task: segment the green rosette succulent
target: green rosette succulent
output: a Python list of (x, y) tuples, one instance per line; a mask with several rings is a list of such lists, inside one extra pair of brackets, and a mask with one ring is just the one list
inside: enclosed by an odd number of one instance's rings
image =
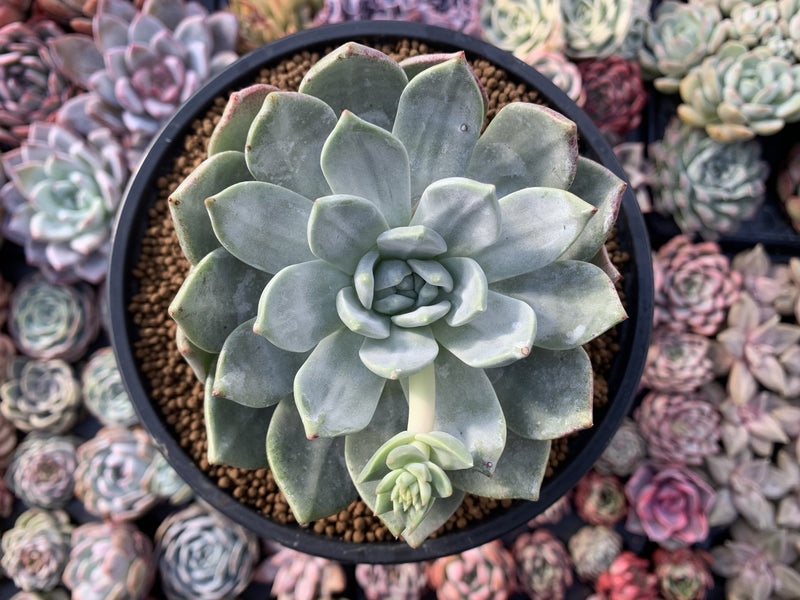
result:
[(712, 3), (705, 4), (699, 3), (687, 4), (673, 0), (668, 0), (658, 5), (653, 19), (646, 27), (645, 42), (638, 56), (644, 75), (654, 79), (653, 84), (659, 91), (669, 94), (678, 93), (680, 81), (693, 67), (700, 64), (704, 58), (713, 54), (726, 39), (730, 28), (730, 20), (723, 20), (718, 7)]
[(678, 106), (678, 114), (682, 120), (696, 127), (704, 127), (709, 136), (718, 141), (730, 143), (778, 133), (786, 123), (800, 120), (800, 65), (773, 54), (769, 48), (762, 46), (752, 49), (739, 42), (729, 41), (722, 45), (715, 55), (708, 57), (684, 77), (679, 88), (683, 103)]
[(637, 2), (633, 0), (561, 0), (561, 9), (564, 26), (566, 45), (565, 54), (575, 59), (590, 58), (606, 58), (621, 51), (634, 23), (634, 16), (639, 12), (636, 8)]
[(462, 53), (420, 57), (400, 63), (373, 49), (349, 42), (315, 64), (294, 93), (258, 84), (233, 95), (209, 142), (209, 157), (172, 193), (170, 207), (180, 244), (193, 266), (169, 309), (179, 328), (179, 347), (205, 385), (209, 461), (247, 468), (269, 467), (300, 523), (336, 513), (360, 495), (383, 519), (392, 532), (417, 546), (455, 511), (466, 492), (499, 498), (537, 498), (552, 439), (591, 425), (592, 372), (583, 344), (626, 317), (616, 292), (599, 259), (626, 185), (603, 166), (578, 156), (576, 125), (548, 108), (521, 102), (504, 106), (481, 135), (485, 109), (482, 90)]
[(536, 49), (554, 51), (562, 51), (565, 45), (562, 17), (558, 0), (486, 0), (481, 3), (480, 16), (483, 35), (485, 39), (501, 48), (509, 51), (521, 58)]

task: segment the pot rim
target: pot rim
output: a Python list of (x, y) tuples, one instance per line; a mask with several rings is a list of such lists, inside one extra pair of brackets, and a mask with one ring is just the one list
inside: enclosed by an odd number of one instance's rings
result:
[(609, 371), (608, 386), (617, 393), (610, 396), (599, 423), (578, 435), (584, 438), (579, 455), (543, 484), (538, 502), (524, 502), (474, 525), (428, 540), (414, 549), (401, 542), (350, 542), (321, 536), (299, 525), (281, 525), (256, 512), (218, 487), (194, 462), (180, 446), (147, 393), (132, 349), (138, 330), (127, 308), (137, 283), (130, 275), (139, 259), (140, 241), (148, 224), (147, 211), (155, 200), (155, 183), (166, 160), (175, 152), (174, 145), (181, 142), (199, 112), (208, 110), (214, 98), (249, 84), (262, 68), (301, 51), (369, 38), (372, 44), (401, 39), (417, 39), (440, 49), (464, 50), (468, 57), (482, 57), (506, 71), (510, 77), (536, 89), (555, 109), (577, 123), (581, 141), (590, 155), (627, 181), (613, 151), (585, 113), (548, 79), (509, 53), (476, 38), (437, 26), (397, 21), (354, 21), (308, 29), (276, 40), (240, 58), (189, 98), (154, 138), (127, 187), (115, 227), (107, 282), (112, 344), (123, 381), (143, 425), (174, 469), (193, 489), (196, 494), (225, 515), (263, 537), (304, 552), (344, 562), (387, 563), (420, 561), (457, 553), (506, 534), (529, 521), (570, 490), (598, 458), (630, 409), (644, 365), (652, 326), (653, 298), (653, 277), (649, 241), (644, 220), (630, 187), (625, 193), (619, 215), (620, 239), (631, 257), (628, 282), (625, 288), (629, 320), (620, 326), (619, 352), (615, 360), (627, 357), (627, 363)]

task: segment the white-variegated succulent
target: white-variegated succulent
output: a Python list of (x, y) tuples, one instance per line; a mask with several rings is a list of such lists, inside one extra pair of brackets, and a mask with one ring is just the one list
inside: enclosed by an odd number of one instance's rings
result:
[(360, 495), (393, 532), (417, 546), (455, 511), (466, 492), (497, 498), (537, 499), (552, 439), (592, 424), (592, 369), (582, 345), (626, 317), (612, 282), (599, 264), (609, 265), (603, 246), (626, 185), (603, 166), (578, 156), (577, 125), (546, 107), (516, 102), (503, 107), (481, 135), (485, 112), (484, 95), (463, 54), (422, 56), (399, 64), (376, 50), (348, 42), (311, 68), (296, 93), (257, 84), (233, 95), (209, 142), (209, 156), (169, 198), (180, 245), (193, 266), (169, 310), (179, 326), (178, 345), (204, 383), (209, 461), (249, 468), (269, 467), (300, 523), (336, 513)]

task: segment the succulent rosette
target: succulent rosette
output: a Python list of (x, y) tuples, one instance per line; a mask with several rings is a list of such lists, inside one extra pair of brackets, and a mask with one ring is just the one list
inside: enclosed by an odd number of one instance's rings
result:
[(491, 598), (495, 600), (505, 600), (516, 590), (515, 565), (511, 554), (498, 539), (486, 544), (468, 550), (459, 554), (439, 558), (427, 564), (426, 571), (429, 585), (436, 590), (436, 600), (467, 600), (471, 598)]
[(574, 500), (577, 514), (585, 521), (590, 524), (612, 526), (623, 519), (628, 511), (623, 483), (616, 476), (603, 474), (593, 469), (586, 474), (576, 485)]
[(595, 585), (595, 589), (600, 598), (610, 600), (623, 599), (646, 600), (658, 600), (657, 579), (649, 570), (649, 562), (647, 558), (641, 557), (630, 551), (624, 551), (614, 560), (607, 570), (600, 574)]
[[(465, 491), (491, 497), (537, 498), (551, 439), (591, 424), (591, 367), (582, 345), (626, 316), (610, 278), (590, 261), (602, 248), (626, 185), (604, 167), (577, 155), (576, 125), (553, 111), (533, 104), (513, 103), (503, 107), (481, 136), (484, 96), (463, 54), (418, 57), (401, 64), (372, 49), (349, 42), (320, 61), (306, 75), (298, 92), (281, 92), (260, 84), (234, 94), (209, 143), (209, 156), (169, 198), (180, 246), (193, 266), (169, 308), (187, 347), (194, 352), (196, 373), (205, 381), (209, 461), (256, 469), (268, 465), (301, 523), (336, 512), (354, 500), (356, 489), (397, 534), (416, 546), (455, 511)], [(311, 481), (326, 481), (324, 499), (307, 494)], [(296, 163), (307, 165), (302, 171), (286, 167)], [(367, 74), (376, 83), (361, 85)]]
[(356, 566), (355, 571), (356, 580), (366, 596), (367, 600), (383, 600), (389, 598), (393, 600), (419, 600), (426, 587), (425, 566), (421, 563), (404, 563), (400, 564), (360, 564)]
[(701, 335), (712, 336), (716, 334), (725, 321), (728, 308), (737, 300), (743, 276), (731, 268), (730, 261), (721, 251), (719, 245), (714, 242), (693, 243), (689, 236), (678, 234), (660, 248), (654, 257), (655, 299), (654, 325), (666, 327), (673, 330), (688, 330)]
[(775, 54), (793, 62), (792, 47), (791, 41), (784, 38), (781, 28), (781, 15), (777, 0), (766, 0), (755, 6), (751, 5), (746, 2), (742, 2), (734, 6), (731, 11), (730, 18), (731, 25), (730, 34), (731, 39), (736, 40), (749, 48), (764, 46), (769, 48)]
[(563, 51), (565, 43), (563, 29), (563, 22), (558, 0), (485, 0), (481, 5), (481, 21), (484, 38), (491, 43), (522, 57), (536, 49), (558, 51)]
[(714, 379), (714, 364), (710, 355), (711, 341), (704, 336), (687, 332), (676, 332), (663, 328), (655, 331), (650, 345), (641, 381), (642, 386), (662, 393), (686, 393), (694, 391)]
[(128, 429), (118, 425), (101, 428), (93, 438), (79, 446), (77, 450), (78, 464), (75, 473), (75, 494), (83, 503), (88, 512), (103, 519), (116, 520), (132, 520), (142, 516), (158, 502), (159, 498), (153, 489), (152, 482), (156, 467), (154, 462), (157, 452), (149, 435), (140, 428)]
[[(305, 598), (323, 600), (331, 600), (338, 594), (344, 592), (347, 586), (347, 577), (342, 566), (336, 561), (308, 554), (270, 542), (264, 542), (264, 548), (272, 554), (257, 568), (254, 580), (271, 585), (270, 595), (278, 600), (300, 600)], [(402, 589), (398, 589), (398, 599), (402, 597)]]
[(606, 58), (618, 52), (624, 44), (633, 24), (634, 16), (637, 12), (635, 0), (562, 0), (560, 4), (563, 21), (566, 44), (565, 53), (572, 58)]
[(608, 570), (612, 563), (622, 551), (622, 537), (613, 529), (600, 525), (585, 525), (573, 534), (568, 541), (568, 548), (576, 574), (582, 581), (591, 582), (595, 581), (604, 571)]
[(88, 112), (126, 141), (133, 166), (139, 153), (177, 108), (208, 80), (236, 59), (237, 19), (232, 13), (221, 11), (209, 14), (200, 3), (169, 0), (145, 0), (140, 11), (124, 0), (99, 0), (93, 22), (93, 38), (83, 35), (64, 35), (53, 41), (52, 46), (62, 68), (70, 79), (92, 93)]
[(619, 477), (626, 477), (631, 475), (647, 454), (647, 446), (638, 425), (633, 419), (626, 417), (597, 461), (594, 468), (599, 472), (605, 474), (613, 474)]
[(74, 361), (81, 357), (90, 343), (94, 341), (99, 329), (98, 310), (95, 303), (95, 293), (88, 284), (62, 285), (51, 284), (40, 272), (34, 272), (21, 280), (15, 289), (11, 299), (8, 324), (9, 333), (18, 349), (28, 357), (39, 359), (60, 359), (64, 361)]
[(710, 555), (703, 551), (697, 551), (686, 548), (681, 548), (671, 552), (660, 548), (653, 553), (654, 571), (658, 581), (660, 591), (666, 600), (702, 600), (713, 585), (713, 578), (709, 569), (712, 560)]
[(572, 564), (567, 549), (561, 541), (546, 529), (541, 529), (536, 531), (520, 534), (514, 541), (511, 550), (517, 569), (518, 590), (523, 592), (532, 600), (564, 600), (567, 588), (573, 583)]
[(218, 513), (209, 511), (197, 504), (192, 504), (187, 507), (168, 516), (159, 526), (155, 535), (155, 553), (164, 593), (168, 600), (193, 600), (199, 597), (215, 600), (233, 598), (247, 587), (251, 580), (259, 552), (258, 539), (247, 530)]
[(13, 422), (9, 419), (0, 410), (0, 470), (5, 469), (11, 461), (18, 442), (17, 432)]
[(728, 41), (715, 53), (689, 72), (680, 83), (680, 93), (683, 103), (678, 108), (678, 114), (683, 121), (695, 127), (703, 127), (709, 136), (715, 140), (726, 143), (748, 140), (757, 136), (768, 136), (778, 133), (786, 123), (800, 120), (800, 65), (774, 54), (765, 46), (750, 49), (740, 42)]
[(152, 541), (131, 523), (91, 522), (79, 526), (72, 532), (71, 549), (63, 576), (64, 583), (72, 592), (72, 598), (83, 600), (105, 600), (112, 598), (123, 600), (144, 600), (151, 588), (156, 571)]
[(64, 33), (58, 25), (49, 20), (37, 20), (29, 23), (14, 22), (0, 28), (0, 79), (5, 83), (0, 89), (0, 146), (6, 149), (16, 147), (27, 137), (30, 123), (49, 120), (51, 116), (76, 90), (57, 68), (48, 48), (47, 41)]
[(4, 26), (17, 21), (24, 21), (30, 8), (32, 0), (7, 0), (0, 8), (0, 26)]
[(137, 423), (138, 419), (132, 404), (123, 383), (112, 349), (108, 346), (97, 350), (91, 355), (81, 371), (82, 393), (85, 406), (103, 425), (118, 425), (129, 426)]
[(60, 359), (42, 360), (30, 360), (25, 357), (19, 356), (14, 358), (9, 367), (8, 380), (0, 386), (0, 412), (20, 430), (26, 432), (34, 431), (53, 434), (65, 433), (77, 422), (80, 409), (80, 386), (69, 364)]
[(49, 509), (62, 508), (72, 499), (74, 490), (74, 472), (77, 465), (76, 450), (76, 441), (70, 437), (54, 435), (45, 436), (39, 435), (30, 435), (18, 446), (6, 474), (6, 479), (15, 495), (29, 506)]
[(666, 128), (663, 139), (650, 144), (649, 148), (655, 174), (653, 188), (654, 207), (660, 213), (672, 217), (684, 233), (699, 233), (708, 239), (735, 231), (742, 221), (752, 218), (765, 198), (768, 164), (761, 159), (761, 146), (753, 140), (724, 143), (711, 138), (700, 129), (673, 119)]
[(552, 50), (547, 50), (538, 47), (521, 58), (550, 80), (579, 106), (584, 106), (586, 99), (586, 93), (583, 87), (581, 74), (576, 64), (569, 60), (560, 51)]
[(33, 507), (21, 514), (16, 520), (13, 527), (4, 532), (0, 544), (2, 551), (0, 565), (7, 576), (13, 580), (15, 585), (25, 591), (48, 591), (59, 585), (70, 551), (70, 536), (73, 528), (67, 513), (61, 510), (49, 511)]
[(678, 93), (681, 79), (694, 67), (702, 62), (708, 56), (713, 55), (722, 43), (726, 40), (730, 26), (730, 21), (724, 20), (716, 4), (695, 2), (688, 4), (672, 0), (667, 0), (658, 4), (655, 10), (654, 19), (648, 23), (645, 36), (645, 43), (638, 55), (645, 76), (654, 79), (653, 84), (658, 91), (667, 94)]
[(705, 539), (709, 532), (708, 516), (715, 502), (716, 494), (713, 488), (697, 474), (682, 465), (657, 466), (645, 461), (628, 481), (625, 489), (631, 508), (625, 528), (634, 533), (643, 534), (667, 549), (685, 547)]

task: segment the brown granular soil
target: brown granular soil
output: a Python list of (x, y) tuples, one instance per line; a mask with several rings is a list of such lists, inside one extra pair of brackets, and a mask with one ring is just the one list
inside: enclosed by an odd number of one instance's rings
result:
[[(275, 483), (269, 469), (247, 470), (209, 464), (206, 457), (207, 443), (203, 412), (203, 384), (198, 381), (175, 347), (176, 324), (168, 316), (167, 308), (178, 290), (189, 268), (178, 244), (168, 209), (167, 198), (182, 180), (205, 158), (206, 143), (225, 106), (226, 98), (219, 97), (205, 116), (195, 121), (183, 144), (184, 151), (157, 181), (158, 199), (149, 211), (149, 225), (142, 241), (142, 256), (133, 274), (140, 284), (140, 292), (134, 296), (129, 308), (141, 335), (135, 346), (135, 353), (152, 391), (152, 396), (182, 447), (208, 476), (236, 499), (280, 523), (296, 522), (288, 505)], [(388, 530), (360, 499), (338, 514), (312, 523), (308, 526), (319, 534), (356, 542), (389, 541), (392, 537)], [(470, 62), (487, 91), (490, 101), (487, 123), (505, 103), (515, 101), (538, 102), (537, 94), (508, 79), (502, 70), (482, 59)], [(304, 74), (320, 57), (318, 53), (303, 52), (280, 64), (261, 71), (259, 81), (287, 90), (296, 90)], [(595, 408), (603, 406), (607, 400), (607, 389), (604, 376), (617, 349), (616, 332), (612, 331), (586, 346), (595, 368)], [(489, 499), (468, 495), (461, 506), (437, 534), (466, 526), (471, 522), (513, 505), (514, 501)], [(397, 60), (433, 51), (422, 43), (402, 41), (396, 44), (378, 48)], [(569, 438), (553, 441), (547, 476), (551, 476), (569, 452)], [(611, 239), (608, 248), (616, 265), (622, 264), (628, 259)]]

